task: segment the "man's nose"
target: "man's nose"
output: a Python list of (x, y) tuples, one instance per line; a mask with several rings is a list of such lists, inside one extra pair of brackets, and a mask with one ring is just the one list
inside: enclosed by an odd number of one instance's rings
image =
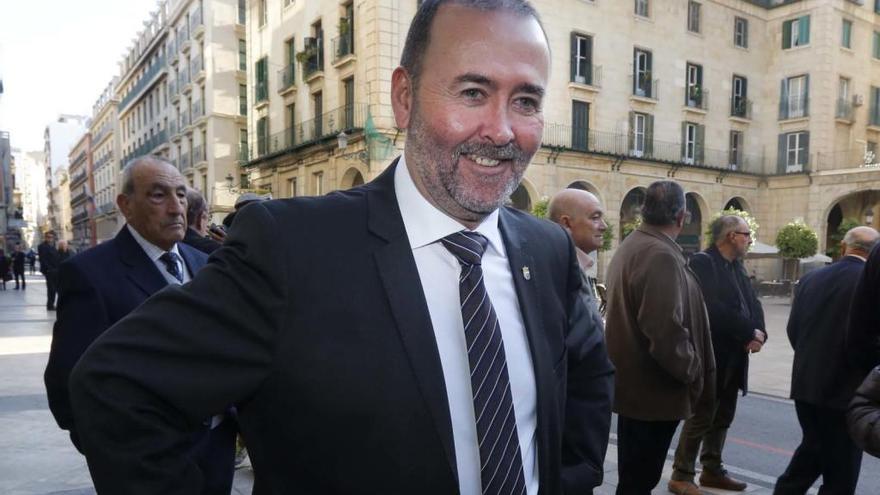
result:
[(511, 119), (510, 110), (507, 104), (499, 102), (491, 105), (491, 111), (483, 126), (483, 137), (487, 139), (497, 146), (505, 145), (514, 140), (514, 134)]

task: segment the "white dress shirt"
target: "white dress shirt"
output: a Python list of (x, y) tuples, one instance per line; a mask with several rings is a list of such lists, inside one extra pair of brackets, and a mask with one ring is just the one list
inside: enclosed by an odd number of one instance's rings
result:
[(177, 264), (183, 277), (183, 282), (179, 281), (172, 275), (168, 271), (165, 262), (160, 259), (166, 251), (144, 239), (131, 225), (126, 224), (126, 227), (140, 246), (155, 265), (168, 283), (178, 285), (191, 281), (191, 275), (187, 266), (179, 252), (177, 244), (175, 244), (170, 251), (178, 256)]
[[(459, 285), (460, 263), (440, 242), (443, 237), (467, 228), (430, 204), (417, 190), (402, 155), (395, 171), (395, 192), (426, 299), (440, 357), (446, 388), (452, 427), (460, 490), (462, 495), (481, 494), (480, 461), (467, 349), (460, 305)], [(489, 243), (481, 262), (486, 288), (500, 324), (511, 388), (527, 493), (535, 495), (538, 491), (536, 420), (536, 386), (530, 350), (506, 251), (498, 225), (499, 213), (496, 209), (475, 230), (486, 237)]]

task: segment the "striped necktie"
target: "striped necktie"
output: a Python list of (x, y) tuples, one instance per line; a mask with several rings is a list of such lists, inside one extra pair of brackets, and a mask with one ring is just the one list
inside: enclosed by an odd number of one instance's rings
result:
[(181, 283), (183, 282), (183, 275), (181, 271), (180, 266), (178, 262), (180, 258), (177, 254), (169, 251), (164, 253), (160, 256), (160, 260), (164, 263), (166, 267), (166, 271), (174, 277)]
[(482, 494), (522, 494), (526, 492), (522, 461), (501, 330), (483, 281), (481, 259), (489, 241), (477, 232), (461, 231), (442, 238), (442, 243), (458, 260), (461, 265), (461, 274), (459, 279), (460, 301), (469, 360), (474, 409), (481, 465)]

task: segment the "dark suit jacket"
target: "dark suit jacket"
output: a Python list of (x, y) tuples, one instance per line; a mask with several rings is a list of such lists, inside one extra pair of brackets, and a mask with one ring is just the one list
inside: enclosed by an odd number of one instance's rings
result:
[(791, 398), (818, 406), (844, 410), (864, 377), (851, 368), (844, 346), (847, 317), (854, 290), (864, 265), (863, 260), (850, 256), (845, 256), (834, 264), (809, 273), (801, 278), (795, 289), (793, 302), (787, 328), (788, 337), (795, 352), (792, 373)]
[(19, 274), (24, 274), (25, 268), (26, 254), (23, 252), (15, 252), (12, 256), (12, 269), (14, 273)]
[[(167, 285), (167, 281), (130, 233), (124, 226), (114, 238), (71, 258), (59, 267), (59, 303), (48, 364), (44, 376), (50, 408), (60, 428), (71, 431), (71, 438), (79, 448), (76, 428), (68, 394), (68, 380), (74, 366), (88, 346), (102, 333), (137, 307), (150, 296)], [(178, 249), (191, 274), (195, 274), (205, 263), (208, 256), (179, 242)]]
[(198, 232), (190, 228), (187, 228), (183, 242), (206, 254), (210, 254), (221, 246), (222, 244), (210, 238), (201, 236)]
[[(728, 268), (727, 261), (714, 245), (701, 252), (696, 254), (689, 259), (689, 265), (700, 282), (709, 317), (719, 390), (732, 379), (745, 394), (748, 390), (748, 353), (744, 348), (754, 337), (754, 329), (760, 329), (767, 335), (762, 307), (756, 296), (743, 266), (738, 260), (734, 262), (734, 272)], [(742, 311), (736, 283), (738, 284), (749, 310), (748, 318)]]
[(853, 367), (864, 377), (876, 366), (880, 364), (880, 243), (872, 251), (865, 265), (853, 295), (849, 316), (849, 321), (846, 339), (847, 354)]
[[(229, 403), (237, 404), (240, 424), (256, 472), (255, 494), (318, 493), (449, 494), (458, 492), (452, 428), (440, 359), (422, 286), (395, 197), (392, 166), (376, 180), (361, 187), (316, 198), (300, 198), (255, 203), (241, 209), (225, 243), (190, 285), (165, 289), (98, 339), (78, 364), (70, 381), (76, 421), (84, 425), (82, 439), (95, 485), (101, 493), (196, 493), (199, 480), (194, 466), (182, 455), (179, 440), (190, 426)], [(590, 400), (609, 383), (603, 348), (590, 345), (579, 290), (580, 278), (573, 246), (561, 227), (520, 212), (504, 209), (499, 220), (530, 345), (537, 390), (537, 446), (542, 494), (562, 493), (563, 448), (569, 490), (585, 493), (589, 480), (601, 479), (602, 459), (591, 457), (597, 442), (607, 442), (607, 429), (596, 435), (583, 418), (608, 415), (607, 402)]]
[(58, 270), (59, 263), (58, 252), (56, 247), (46, 242), (42, 242), (38, 247), (38, 251), (40, 263), (40, 272), (43, 274), (52, 273)]

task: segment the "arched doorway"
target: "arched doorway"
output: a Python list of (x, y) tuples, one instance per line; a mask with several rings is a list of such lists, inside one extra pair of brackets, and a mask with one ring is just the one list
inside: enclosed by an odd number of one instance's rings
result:
[(646, 191), (645, 187), (638, 187), (631, 190), (625, 195), (620, 208), (620, 214), (619, 239), (622, 241), (631, 230), (636, 221), (641, 218), (641, 208), (645, 201)]
[(834, 201), (827, 212), (825, 219), (825, 234), (824, 239), (826, 255), (836, 258), (840, 256), (839, 245), (846, 231), (855, 226), (866, 225), (877, 228), (880, 223), (880, 190), (867, 190), (848, 194)]
[(750, 205), (745, 199), (741, 197), (735, 196), (730, 199), (724, 206), (723, 210), (733, 209), (750, 212)]
[(532, 211), (532, 200), (526, 187), (522, 182), (510, 196), (510, 205), (517, 209), (528, 212)]
[(365, 184), (364, 178), (361, 172), (356, 168), (352, 167), (347, 170), (344, 175), (340, 183), (340, 189), (344, 190), (359, 186)]
[(685, 194), (687, 212), (690, 212), (690, 218), (675, 241), (680, 245), (687, 256), (700, 251), (703, 231), (703, 220), (705, 203), (699, 195), (691, 192)]

